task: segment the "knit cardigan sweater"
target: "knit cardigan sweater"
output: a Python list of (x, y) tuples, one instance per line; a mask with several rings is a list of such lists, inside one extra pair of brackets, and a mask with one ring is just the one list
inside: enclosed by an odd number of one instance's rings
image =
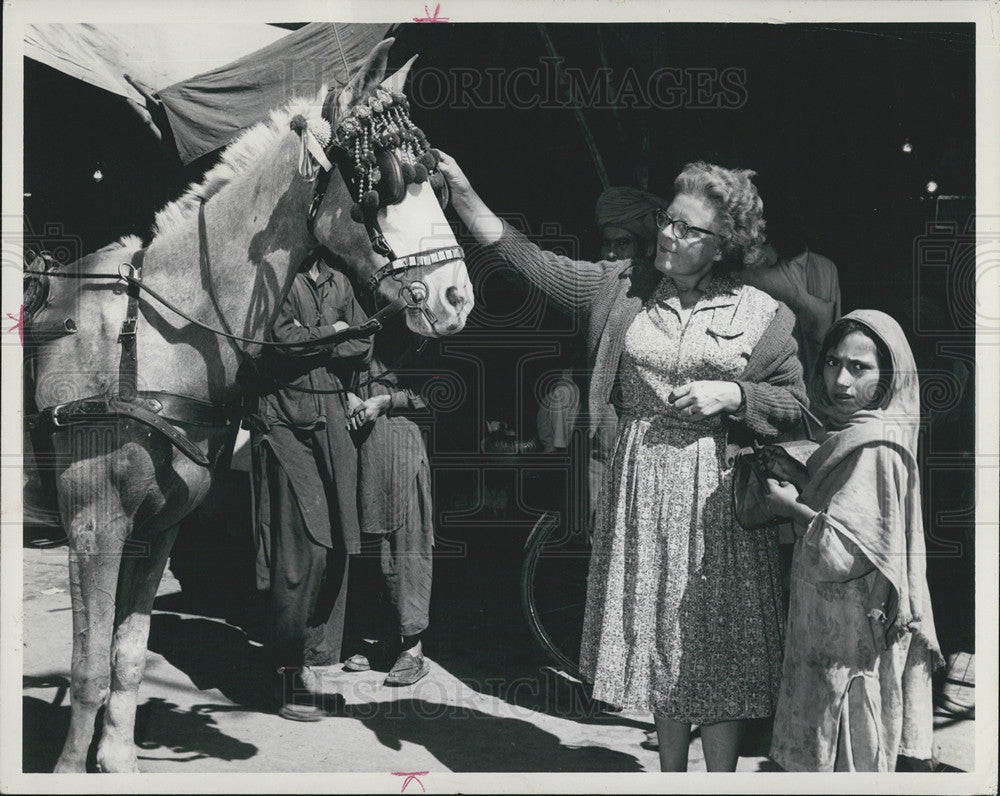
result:
[[(497, 259), (546, 294), (556, 307), (582, 319), (589, 361), (593, 368), (588, 395), (590, 434), (595, 434), (611, 398), (627, 330), (659, 283), (661, 275), (648, 265), (630, 261), (594, 263), (576, 260), (541, 249), (505, 222), (502, 236), (495, 243), (482, 247), (484, 256)], [(750, 433), (764, 439), (774, 438), (796, 426), (801, 418), (800, 400), (804, 405), (807, 400), (793, 330), (796, 316), (780, 301), (776, 314), (753, 350), (745, 368), (737, 381), (745, 397), (745, 405), (740, 413), (728, 416), (730, 442), (749, 445)]]

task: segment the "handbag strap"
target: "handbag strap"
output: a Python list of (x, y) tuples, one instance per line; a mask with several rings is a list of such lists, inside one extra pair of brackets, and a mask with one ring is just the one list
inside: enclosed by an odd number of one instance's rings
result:
[(808, 439), (813, 442), (816, 442), (815, 434), (813, 427), (809, 421), (812, 421), (818, 428), (822, 428), (823, 424), (808, 408), (803, 402), (793, 395), (793, 399), (798, 403), (803, 414), (803, 421)]

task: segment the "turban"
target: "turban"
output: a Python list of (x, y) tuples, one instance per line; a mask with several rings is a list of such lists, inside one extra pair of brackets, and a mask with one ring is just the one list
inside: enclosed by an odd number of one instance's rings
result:
[(668, 203), (659, 197), (647, 192), (629, 187), (611, 187), (604, 191), (598, 199), (596, 205), (596, 221), (600, 228), (610, 225), (627, 230), (641, 240), (653, 240), (656, 236), (655, 211), (659, 208), (664, 208)]

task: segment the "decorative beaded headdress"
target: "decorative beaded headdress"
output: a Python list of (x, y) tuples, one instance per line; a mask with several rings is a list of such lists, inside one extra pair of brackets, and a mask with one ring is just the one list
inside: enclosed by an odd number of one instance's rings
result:
[(353, 158), (352, 196), (356, 200), (350, 214), (355, 221), (363, 222), (365, 215), (376, 213), (382, 200), (376, 188), (383, 176), (377, 162), (377, 154), (386, 150), (393, 151), (400, 165), (404, 183), (420, 184), (429, 179), (435, 188), (439, 188), (444, 178), (436, 169), (439, 158), (430, 148), (423, 131), (412, 122), (409, 115), (409, 103), (404, 94), (379, 87), (337, 125), (336, 140)]

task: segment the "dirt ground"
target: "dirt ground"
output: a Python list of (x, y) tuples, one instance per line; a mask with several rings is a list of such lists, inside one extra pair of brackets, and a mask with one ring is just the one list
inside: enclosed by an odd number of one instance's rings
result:
[[(580, 689), (548, 667), (533, 644), (519, 609), (517, 587), (523, 531), (508, 534), (478, 533), (456, 541), (454, 556), (439, 547), (430, 628), (423, 643), (432, 673), (412, 687), (391, 689), (382, 685), (383, 672), (348, 673), (335, 666), (325, 673), (326, 691), (343, 696), (335, 715), (318, 723), (292, 723), (266, 711), (260, 697), (259, 613), (246, 593), (212, 601), (209, 590), (182, 588), (169, 570), (156, 598), (145, 678), (140, 693), (136, 735), (141, 771), (153, 773), (262, 772), (387, 772), (502, 772), (658, 772), (658, 756), (646, 737), (653, 726), (649, 714), (602, 713), (586, 700)], [(65, 547), (24, 548), (23, 771), (51, 772), (68, 727), (71, 618)], [(974, 722), (938, 719), (937, 750), (940, 768), (973, 770)], [(759, 727), (748, 741), (738, 770), (748, 772), (776, 770), (766, 756), (767, 727)], [(690, 771), (704, 771), (700, 740), (695, 736), (690, 750)], [(383, 788), (395, 792), (401, 783), (393, 777)]]

